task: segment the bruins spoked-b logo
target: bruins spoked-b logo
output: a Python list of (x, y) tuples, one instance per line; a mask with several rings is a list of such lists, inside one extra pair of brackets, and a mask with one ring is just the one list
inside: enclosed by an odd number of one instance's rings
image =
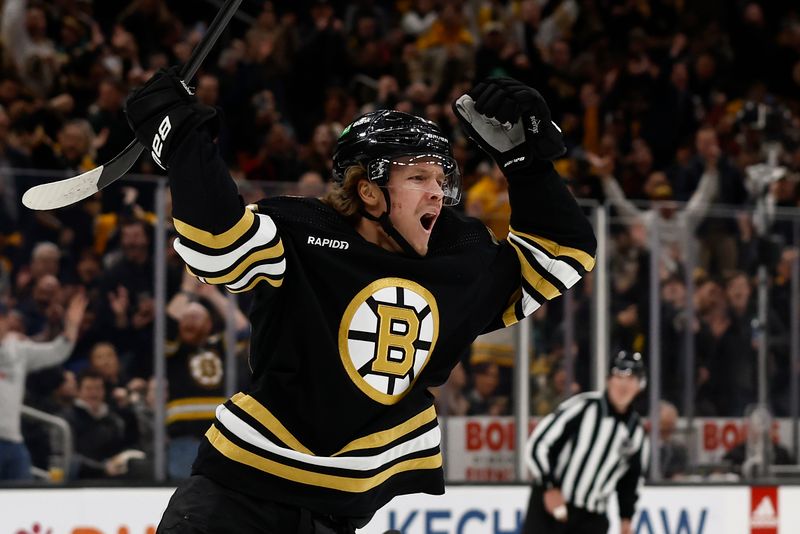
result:
[(221, 385), (223, 374), (223, 364), (219, 355), (213, 351), (206, 350), (190, 356), (188, 363), (190, 373), (195, 383), (204, 388), (215, 388)]
[(430, 292), (415, 282), (400, 278), (384, 278), (371, 283), (357, 294), (346, 309), (339, 330), (339, 347), (344, 366), (350, 377), (360, 390), (374, 400), (386, 405), (396, 403), (407, 393), (428, 361), (438, 337), (439, 319), (436, 302)]

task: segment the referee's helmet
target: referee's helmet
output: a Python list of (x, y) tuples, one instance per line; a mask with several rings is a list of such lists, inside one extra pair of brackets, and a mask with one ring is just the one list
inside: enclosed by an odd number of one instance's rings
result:
[(622, 376), (636, 376), (639, 380), (640, 388), (644, 389), (647, 384), (646, 371), (643, 359), (642, 354), (638, 352), (620, 351), (613, 359), (609, 371), (609, 375)]

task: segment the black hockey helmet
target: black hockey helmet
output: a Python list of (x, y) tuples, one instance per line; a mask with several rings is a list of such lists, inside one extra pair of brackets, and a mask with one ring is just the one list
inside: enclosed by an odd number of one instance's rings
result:
[(646, 376), (644, 363), (642, 354), (638, 352), (620, 351), (613, 359), (610, 366), (609, 375), (624, 376), (634, 376), (640, 379), (640, 387), (644, 388), (646, 385)]
[(361, 165), (366, 168), (368, 179), (381, 186), (387, 183), (392, 162), (405, 156), (419, 156), (419, 160), (435, 162), (442, 165), (446, 181), (442, 185), (445, 205), (457, 204), (460, 199), (461, 187), (460, 173), (453, 157), (450, 143), (435, 123), (413, 115), (393, 110), (379, 110), (365, 114), (346, 127), (339, 138), (333, 156), (333, 178), (336, 183), (343, 183), (346, 169), (355, 165)]

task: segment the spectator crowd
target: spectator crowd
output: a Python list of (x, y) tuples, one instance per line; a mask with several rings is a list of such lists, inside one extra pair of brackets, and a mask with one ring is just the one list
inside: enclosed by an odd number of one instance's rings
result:
[[(336, 138), (357, 115), (374, 109), (394, 108), (434, 120), (451, 139), (467, 189), (459, 209), (484, 221), (500, 240), (507, 234), (510, 211), (505, 178), (459, 130), (449, 104), (481, 77), (512, 76), (539, 90), (548, 102), (569, 150), (555, 165), (591, 216), (599, 203), (610, 209), (608, 270), (610, 278), (610, 349), (644, 351), (659, 342), (663, 361), (663, 411), (671, 422), (682, 409), (684, 376), (694, 376), (694, 415), (741, 417), (757, 397), (756, 356), (761, 335), (768, 338), (770, 406), (776, 416), (790, 414), (790, 324), (792, 272), (798, 256), (800, 186), (800, 5), (787, 1), (683, 2), (672, 0), (316, 0), (286, 2), (246, 1), (192, 83), (201, 103), (218, 107), (223, 117), (218, 143), (247, 203), (274, 194), (320, 195), (328, 185)], [(80, 174), (110, 160), (133, 139), (123, 111), (126, 95), (158, 69), (186, 61), (216, 12), (216, 2), (167, 0), (3, 0), (0, 22), (0, 359), (0, 384), (8, 378), (14, 345), (55, 351), (27, 370), (24, 403), (69, 421), (77, 454), (65, 472), (68, 478), (147, 477), (151, 471), (155, 397), (160, 386), (166, 395), (170, 476), (185, 477), (204, 424), (213, 419), (213, 399), (224, 397), (226, 361), (225, 317), (233, 317), (236, 375), (243, 388), (247, 378), (247, 295), (232, 313), (222, 292), (191, 280), (169, 245), (173, 231), (167, 222), (167, 385), (153, 380), (155, 226), (153, 179), (124, 180), (75, 205), (48, 213), (26, 210), (19, 200), (26, 189), (43, 181)], [(564, 299), (544, 305), (532, 320), (531, 413), (542, 416), (571, 394), (590, 387), (592, 302), (595, 293), (591, 273)], [(453, 415), (508, 415), (513, 409), (513, 340), (507, 332), (480, 338), (439, 394), (439, 411)], [(20, 429), (33, 465), (46, 470), (60, 451), (49, 433), (25, 420)], [(769, 317), (766, 329), (757, 324), (755, 273), (761, 265), (768, 271)], [(649, 340), (649, 294), (660, 295), (662, 338)], [(786, 171), (767, 182), (756, 180), (753, 166), (766, 160), (769, 152)], [(693, 333), (696, 367), (688, 370), (683, 365), (685, 331)], [(650, 288), (649, 265), (655, 231), (660, 287)], [(132, 174), (161, 174), (149, 157), (143, 157)], [(754, 217), (755, 200), (764, 200), (769, 217)], [(9, 431), (0, 442), (19, 443), (18, 432)], [(680, 453), (671, 453), (671, 462), (685, 462)]]

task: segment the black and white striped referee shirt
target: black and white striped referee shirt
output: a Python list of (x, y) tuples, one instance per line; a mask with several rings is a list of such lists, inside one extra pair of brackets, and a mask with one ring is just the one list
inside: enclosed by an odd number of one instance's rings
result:
[(547, 489), (555, 487), (560, 488), (566, 501), (579, 508), (596, 513), (605, 513), (609, 496), (617, 491), (621, 518), (632, 517), (649, 458), (649, 443), (637, 413), (630, 408), (626, 414), (617, 414), (604, 392), (589, 392), (574, 396), (561, 404), (556, 411), (541, 420), (528, 441), (526, 449), (526, 461), (535, 481)]

